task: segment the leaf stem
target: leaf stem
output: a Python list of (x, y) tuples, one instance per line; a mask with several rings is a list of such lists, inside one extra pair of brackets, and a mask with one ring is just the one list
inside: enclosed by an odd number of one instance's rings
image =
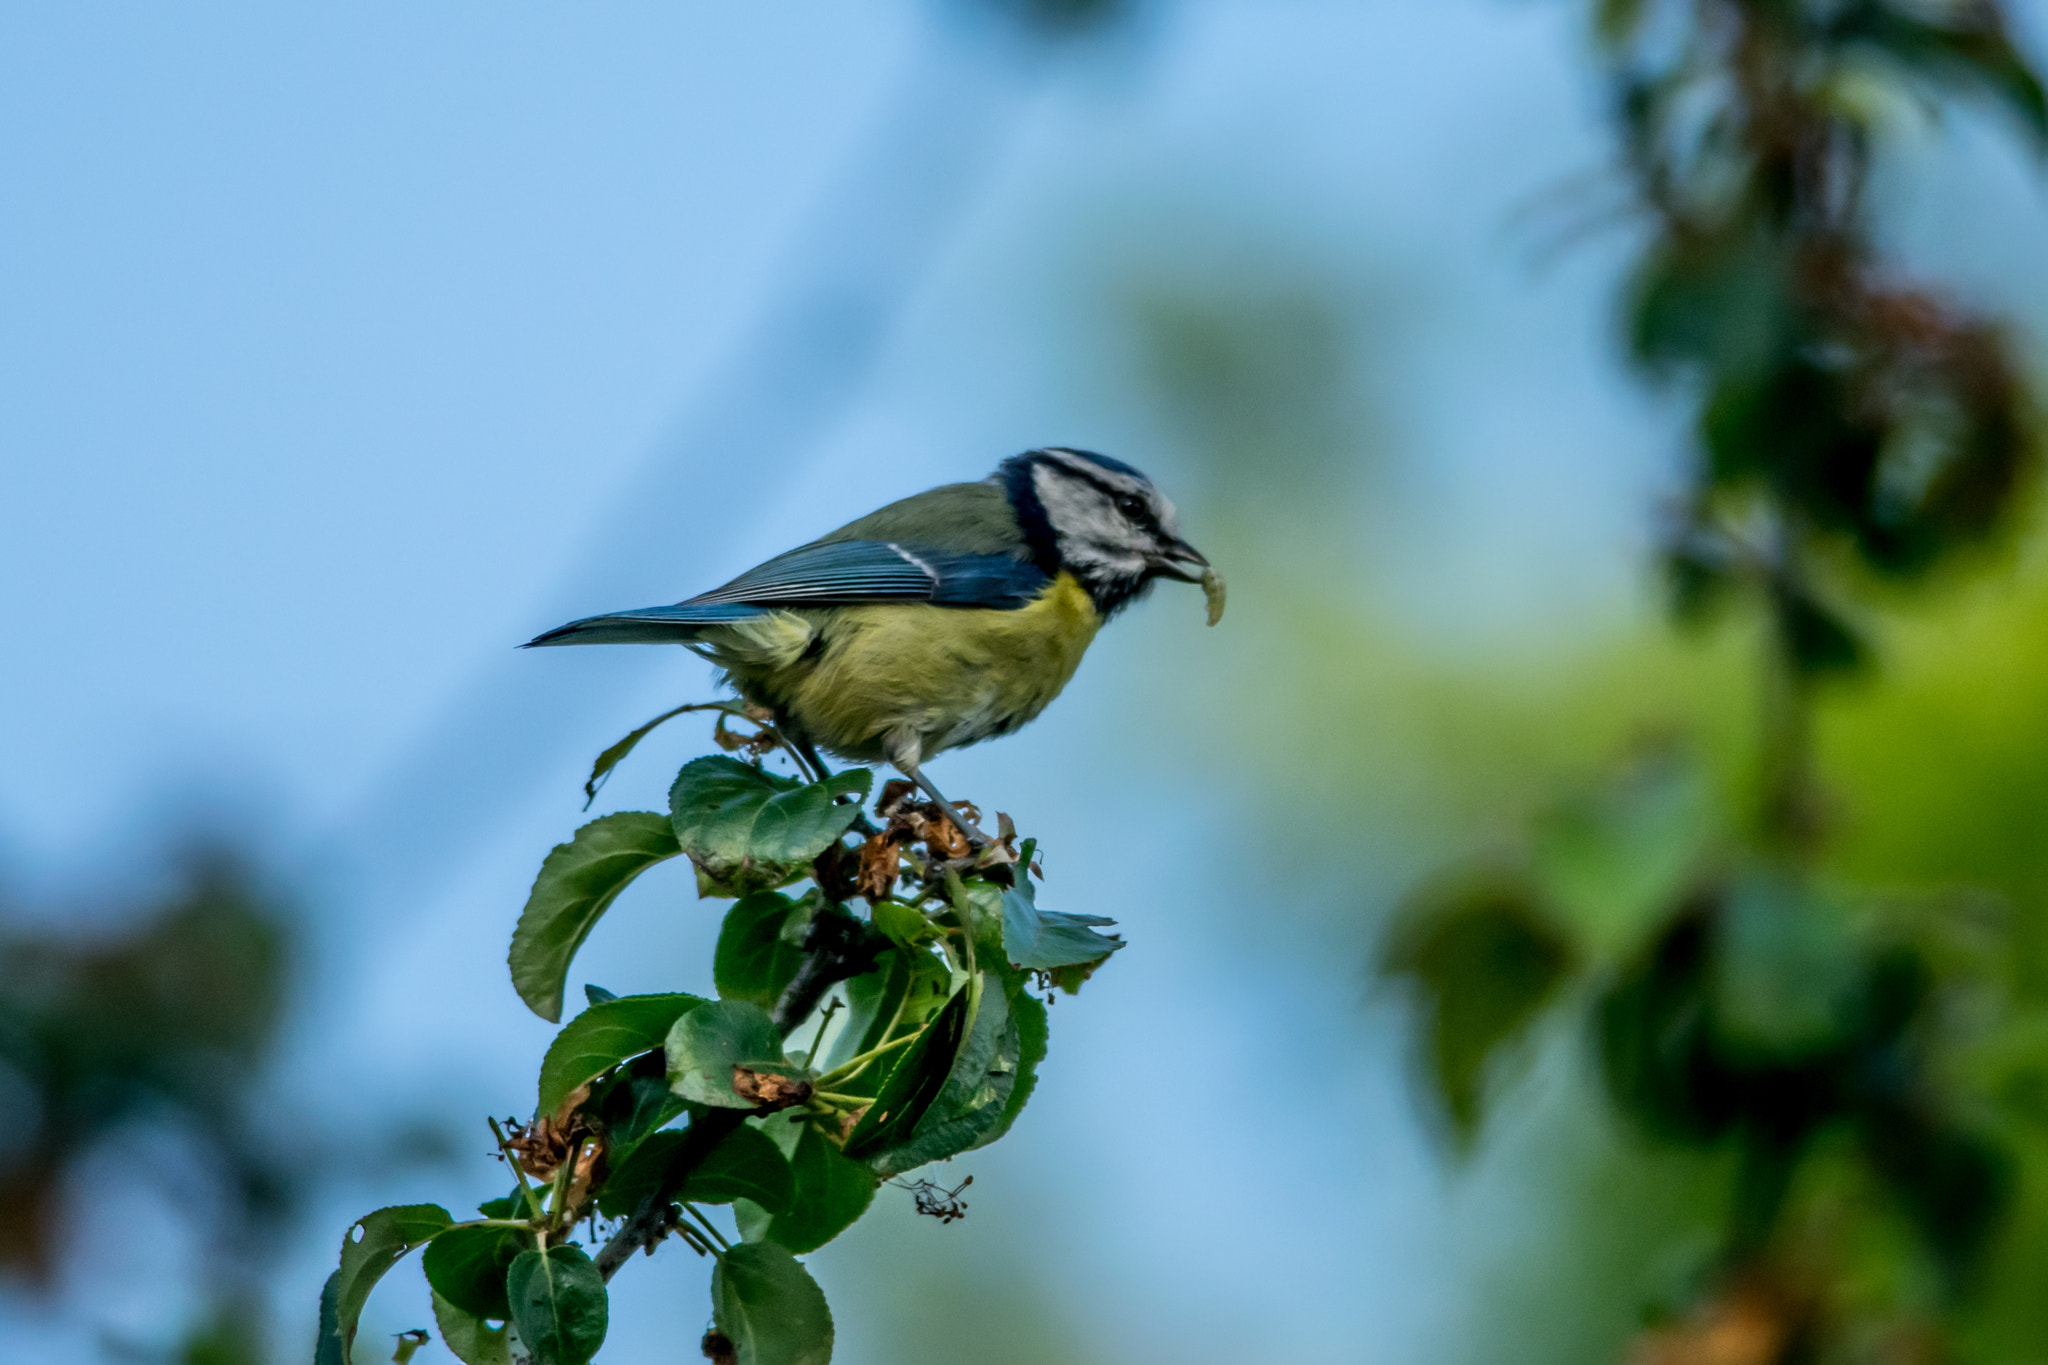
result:
[(686, 1213), (697, 1220), (697, 1224), (715, 1240), (721, 1250), (731, 1250), (731, 1245), (703, 1213), (688, 1201), (682, 1201), (680, 1206)]
[(819, 1078), (815, 1084), (818, 1090), (824, 1090), (829, 1083), (847, 1081), (858, 1075), (872, 1061), (915, 1040), (924, 1031), (920, 1029), (883, 1044), (851, 1059)]
[(528, 1184), (517, 1157), (512, 1151), (499, 1123), (494, 1116), (486, 1118), (503, 1157), (510, 1166), (531, 1213), (534, 1222), (545, 1221), (545, 1212), (537, 1196)]
[(828, 1002), (822, 1014), (817, 1031), (807, 1052), (804, 1065), (806, 1072), (810, 1071), (826, 1030), (831, 1020), (844, 1003), (840, 997), (835, 994)]

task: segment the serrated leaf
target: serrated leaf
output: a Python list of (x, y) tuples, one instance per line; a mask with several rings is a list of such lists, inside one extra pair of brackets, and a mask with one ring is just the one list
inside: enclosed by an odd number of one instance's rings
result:
[(738, 1365), (829, 1365), (834, 1336), (831, 1314), (823, 1294), (806, 1270), (782, 1246), (766, 1242), (737, 1245), (720, 1256), (712, 1278), (714, 1325), (733, 1342)]
[(862, 1159), (903, 1143), (943, 1089), (968, 1032), (971, 992), (965, 987), (955, 992), (888, 1073), (873, 1102), (845, 1140), (846, 1155)]
[(315, 1356), (322, 1362), (348, 1362), (361, 1314), (377, 1281), (408, 1252), (446, 1230), (454, 1222), (446, 1210), (437, 1205), (413, 1205), (382, 1208), (357, 1221), (344, 1236), (338, 1270), (328, 1283), (332, 1296), (332, 1313), (330, 1317), (327, 1291), (323, 1291), (321, 1337)]
[(771, 1010), (805, 958), (800, 944), (788, 942), (783, 932), (797, 903), (774, 892), (758, 892), (739, 899), (729, 910), (721, 928), (714, 955), (714, 980), (720, 998), (749, 1002)]
[[(777, 1213), (787, 1209), (795, 1189), (790, 1164), (773, 1140), (754, 1128), (742, 1124), (689, 1172), (675, 1197), (693, 1203), (732, 1203), (743, 1197)], [(609, 1217), (628, 1216), (661, 1182), (677, 1149), (687, 1140), (686, 1129), (658, 1132), (642, 1142), (608, 1180), (599, 1198), (599, 1211)]]
[(812, 1125), (779, 1117), (769, 1120), (796, 1136), (786, 1155), (793, 1178), (793, 1193), (785, 1212), (773, 1213), (750, 1201), (734, 1202), (735, 1217), (743, 1236), (750, 1241), (771, 1240), (794, 1254), (804, 1254), (823, 1246), (859, 1219), (871, 1203), (881, 1180), (867, 1164), (851, 1159)]
[(670, 1089), (684, 1100), (721, 1107), (753, 1109), (757, 1102), (736, 1094), (731, 1086), (736, 1065), (766, 1073), (795, 1076), (803, 1071), (785, 1062), (781, 1034), (768, 1014), (758, 1006), (743, 1001), (709, 1002), (678, 1019), (665, 1044)]
[(1036, 906), (1027, 875), (1002, 893), (1002, 926), (1005, 954), (1012, 965), (1025, 970), (1045, 970), (1098, 963), (1125, 945), (1121, 937), (1097, 934), (1093, 926), (1114, 925), (1114, 920), (1093, 916), (1040, 911)]
[(620, 812), (600, 818), (580, 828), (570, 842), (556, 846), (544, 861), (514, 933), (508, 960), (514, 987), (531, 1010), (553, 1023), (560, 1020), (566, 976), (573, 957), (599, 918), (623, 890), (646, 869), (681, 852), (669, 822), (651, 812)]
[(515, 1258), (507, 1277), (513, 1320), (521, 1345), (530, 1353), (533, 1365), (587, 1365), (602, 1345), (608, 1327), (608, 1304), (605, 1283), (589, 1257), (578, 1247), (558, 1244), (544, 1252), (530, 1248)]
[(342, 1276), (337, 1269), (325, 1281), (319, 1302), (318, 1328), (315, 1365), (349, 1365), (347, 1348), (339, 1319), (339, 1289)]
[(1038, 1070), (1049, 1050), (1049, 1012), (1043, 1002), (1020, 990), (1011, 996), (1011, 1011), (1019, 1031), (1019, 1047), (1016, 1079), (999, 1120), (972, 1145), (977, 1148), (991, 1144), (1007, 1133), (1035, 1090)]
[(539, 1076), (536, 1114), (551, 1115), (572, 1091), (632, 1057), (662, 1047), (677, 1018), (706, 1003), (701, 997), (679, 993), (614, 998), (591, 1006), (560, 1031), (548, 1050)]
[(481, 1319), (505, 1320), (511, 1316), (505, 1281), (511, 1261), (532, 1243), (532, 1236), (512, 1228), (457, 1227), (436, 1237), (423, 1252), (422, 1267), (435, 1293), (465, 1312)]
[(795, 878), (860, 816), (859, 802), (839, 804), (839, 797), (850, 795), (865, 799), (873, 774), (859, 767), (814, 784), (781, 777), (720, 754), (694, 760), (682, 768), (670, 792), (673, 833), (713, 893), (734, 895), (773, 888)]
[(462, 1311), (435, 1292), (432, 1297), (434, 1315), (444, 1344), (465, 1365), (513, 1365), (507, 1327), (491, 1328), (486, 1321)]

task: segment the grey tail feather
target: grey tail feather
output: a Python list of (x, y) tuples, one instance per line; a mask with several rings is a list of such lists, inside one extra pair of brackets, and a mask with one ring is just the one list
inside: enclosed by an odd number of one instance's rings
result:
[(764, 608), (745, 604), (710, 604), (694, 606), (688, 603), (595, 616), (574, 621), (544, 633), (527, 642), (522, 648), (593, 644), (688, 644), (695, 640), (702, 628), (765, 614)]

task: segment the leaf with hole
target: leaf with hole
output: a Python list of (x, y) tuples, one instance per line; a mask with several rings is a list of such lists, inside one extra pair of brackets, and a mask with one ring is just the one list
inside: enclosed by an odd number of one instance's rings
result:
[(669, 822), (650, 812), (620, 812), (600, 818), (580, 828), (570, 842), (556, 846), (546, 858), (514, 931), (509, 957), (512, 982), (521, 997), (536, 1014), (554, 1023), (560, 1019), (568, 966), (595, 924), (623, 890), (646, 869), (681, 852)]
[(485, 1320), (464, 1312), (434, 1292), (432, 1298), (434, 1315), (444, 1344), (465, 1365), (513, 1365), (507, 1327), (502, 1324), (494, 1329)]
[(342, 1244), (339, 1269), (329, 1283), (333, 1298), (331, 1319), (323, 1296), (321, 1337), (317, 1350), (320, 1361), (348, 1362), (361, 1314), (375, 1285), (404, 1255), (448, 1229), (453, 1221), (446, 1210), (437, 1205), (392, 1206), (373, 1212), (352, 1225)]

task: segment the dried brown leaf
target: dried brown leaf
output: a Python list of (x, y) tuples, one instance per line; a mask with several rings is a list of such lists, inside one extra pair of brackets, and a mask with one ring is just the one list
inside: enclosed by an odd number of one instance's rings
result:
[(732, 1089), (739, 1097), (753, 1101), (766, 1113), (807, 1102), (814, 1088), (808, 1081), (771, 1072), (758, 1071), (737, 1064), (732, 1067)]

